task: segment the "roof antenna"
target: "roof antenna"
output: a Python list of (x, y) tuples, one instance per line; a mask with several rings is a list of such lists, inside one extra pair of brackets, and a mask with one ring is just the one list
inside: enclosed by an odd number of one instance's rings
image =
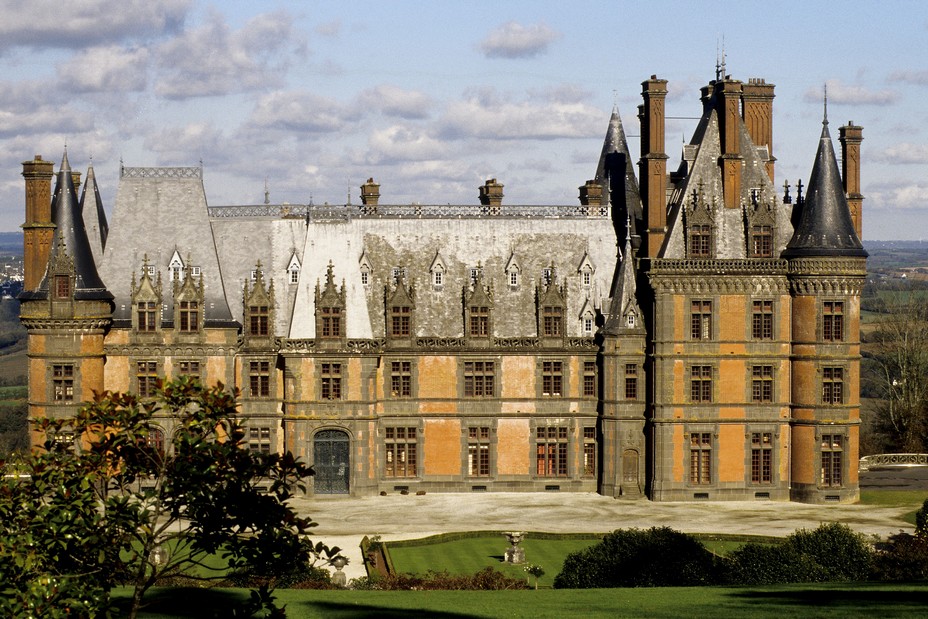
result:
[(351, 206), (351, 187), (350, 176), (348, 176), (347, 178), (346, 176), (347, 190), (347, 206)]
[(720, 58), (720, 52), (719, 39), (717, 39), (716, 52), (715, 77), (716, 81), (720, 81), (720, 73), (721, 69)]
[(723, 33), (721, 44), (721, 63), (720, 67), (721, 71), (721, 79), (727, 79), (726, 59), (725, 44), (725, 39)]
[(827, 81), (823, 86), (823, 90), (824, 94), (823, 99), (824, 111), (823, 124), (828, 126), (827, 109), (827, 102), (828, 104), (827, 95)]

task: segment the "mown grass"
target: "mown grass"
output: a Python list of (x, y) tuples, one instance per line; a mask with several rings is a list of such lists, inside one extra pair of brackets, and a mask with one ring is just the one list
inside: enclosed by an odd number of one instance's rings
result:
[(914, 526), (915, 522), (915, 512), (922, 507), (923, 503), (928, 497), (928, 490), (898, 490), (870, 489), (860, 491), (860, 504), (887, 507), (911, 507), (910, 511), (901, 516), (904, 521)]
[[(841, 619), (871, 616), (883, 619), (923, 616), (928, 600), (928, 584), (887, 584), (847, 583), (826, 585), (797, 585), (766, 587), (726, 587), (495, 591), (410, 591), (406, 592), (281, 590), (275, 592), (279, 604), (285, 604), (290, 619), (378, 617), (389, 618), (421, 617), (448, 618), (642, 617), (663, 618), (696, 617), (760, 617)], [(191, 618), (229, 616), (230, 610), (247, 598), (248, 592), (243, 590), (162, 589), (153, 591), (149, 606), (139, 615), (145, 619)], [(118, 601), (125, 602), (130, 593), (125, 589), (114, 592)]]

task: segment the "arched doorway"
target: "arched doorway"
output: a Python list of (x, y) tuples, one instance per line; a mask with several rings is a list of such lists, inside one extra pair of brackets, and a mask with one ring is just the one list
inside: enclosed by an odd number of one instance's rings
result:
[(347, 494), (349, 490), (350, 462), (350, 440), (347, 433), (339, 430), (324, 430), (317, 433), (314, 438), (314, 488), (316, 494)]

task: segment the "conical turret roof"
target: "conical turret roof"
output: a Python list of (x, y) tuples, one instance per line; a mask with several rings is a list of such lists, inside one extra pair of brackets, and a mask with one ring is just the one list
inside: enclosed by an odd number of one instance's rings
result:
[(95, 177), (94, 168), (90, 165), (83, 185), (79, 208), (92, 252), (95, 264), (99, 264), (102, 259), (108, 233), (108, 225), (99, 190)]
[[(621, 118), (617, 106), (614, 105), (594, 179), (599, 184), (605, 184), (607, 173), (607, 157), (611, 154), (617, 152), (625, 155), (625, 195), (627, 214), (634, 220), (640, 220), (642, 216), (642, 207), (640, 194)], [(604, 187), (604, 191), (608, 193), (609, 187)]]
[[(627, 236), (618, 274), (615, 280), (609, 311), (601, 332), (606, 335), (618, 335), (631, 329), (640, 329), (639, 319), (641, 315), (641, 311), (638, 305), (636, 293), (637, 288), (632, 245), (630, 236)], [(636, 317), (634, 325), (630, 327), (626, 317), (631, 313)]]
[[(56, 188), (52, 205), (52, 221), (56, 226), (49, 257), (49, 264), (54, 263), (62, 252), (72, 261), (75, 275), (74, 288), (74, 298), (78, 300), (93, 299), (112, 299), (113, 297), (106, 289), (97, 272), (93, 256), (82, 219), (66, 150), (57, 176)], [(29, 296), (34, 299), (47, 297), (49, 289), (49, 275), (48, 270), (37, 290)]]
[(851, 217), (839, 171), (826, 115), (823, 121), (823, 128), (805, 199), (802, 205), (798, 224), (793, 236), (782, 257), (829, 256), (864, 257), (868, 255), (857, 235)]

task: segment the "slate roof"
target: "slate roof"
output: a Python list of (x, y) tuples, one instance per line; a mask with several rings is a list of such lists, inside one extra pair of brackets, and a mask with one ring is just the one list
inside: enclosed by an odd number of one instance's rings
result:
[(643, 220), (643, 211), (639, 188), (634, 171), (634, 167), (628, 147), (624, 128), (616, 105), (612, 111), (603, 146), (594, 179), (596, 183), (604, 184), (607, 173), (607, 157), (611, 154), (617, 152), (625, 156), (624, 184), (625, 188), (625, 204), (627, 212), (620, 215), (624, 219), (627, 214), (632, 217), (634, 231), (634, 222)]
[(801, 209), (795, 233), (783, 255), (784, 257), (827, 256), (864, 257), (868, 255), (856, 234), (841, 179), (826, 116), (823, 122), (823, 127), (804, 203), (797, 207)]
[(108, 233), (108, 225), (102, 201), (92, 165), (88, 168), (80, 200), (80, 210), (84, 226), (96, 265), (101, 263)]
[[(80, 214), (79, 207), (66, 149), (57, 176), (52, 205), (52, 221), (56, 226), (50, 250), (49, 263), (54, 262), (56, 256), (63, 252), (73, 261), (74, 273), (74, 298), (78, 300), (110, 300), (114, 296), (107, 290), (97, 271), (93, 255)], [(19, 297), (24, 300), (48, 298), (49, 288), (49, 274), (47, 270), (36, 291), (26, 291)]]

